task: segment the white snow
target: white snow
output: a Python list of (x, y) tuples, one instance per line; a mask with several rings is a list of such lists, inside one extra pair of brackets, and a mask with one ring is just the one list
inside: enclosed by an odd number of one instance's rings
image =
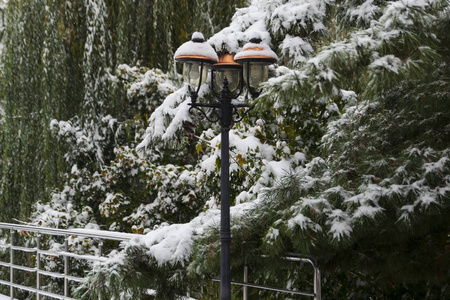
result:
[(433, 163), (428, 163), (424, 164), (424, 167), (426, 171), (426, 173), (438, 172), (442, 172), (444, 170), (446, 163), (447, 165), (450, 161), (450, 159), (447, 157), (441, 157), (437, 162)]
[[(147, 252), (153, 256), (157, 261), (159, 265), (182, 263), (186, 262), (191, 254), (194, 241), (203, 234), (205, 230), (211, 227), (218, 227), (220, 223), (220, 210), (214, 209), (210, 209), (202, 213), (198, 216), (188, 223), (182, 224), (163, 224), (140, 238), (136, 238), (130, 241), (127, 246), (141, 245), (147, 248)], [(256, 204), (258, 200), (250, 203), (244, 203), (230, 208), (230, 213), (232, 218), (242, 215)], [(116, 257), (112, 256), (107, 263), (115, 262)]]
[[(147, 129), (142, 142), (138, 145), (137, 149), (143, 149), (147, 148), (153, 139), (161, 138), (166, 139), (171, 139), (178, 128), (181, 128), (182, 122), (187, 121), (192, 122), (191, 116), (188, 112), (188, 104), (191, 99), (184, 99), (188, 91), (187, 85), (184, 85), (184, 87), (169, 95), (159, 107), (157, 107), (150, 117), (149, 121), (151, 125)], [(167, 124), (168, 117), (172, 118), (171, 122)]]
[(407, 0), (405, 1), (397, 1), (389, 2), (384, 12), (383, 16), (380, 17), (379, 22), (383, 24), (387, 28), (393, 26), (397, 23), (399, 23), (406, 26), (410, 26), (414, 25), (414, 21), (412, 19), (412, 12), (414, 9), (421, 8), (431, 5), (435, 1), (413, 0)]
[(243, 50), (235, 55), (234, 59), (236, 60), (252, 56), (259, 56), (271, 58), (277, 60), (278, 60), (278, 57), (274, 51), (266, 44), (261, 42), (262, 43), (248, 43), (244, 45)]
[(393, 55), (387, 55), (378, 59), (371, 63), (370, 68), (383, 68), (387, 70), (397, 74), (399, 73), (399, 69), (402, 65), (402, 61), (398, 58)]
[(187, 259), (190, 254), (193, 242), (193, 236), (196, 230), (195, 226), (192, 226), (184, 224), (175, 224), (171, 225), (164, 225), (149, 233), (139, 241), (139, 242), (144, 244), (148, 250), (148, 253), (152, 255), (156, 259), (160, 265), (170, 262), (172, 263), (183, 262)]
[(350, 226), (349, 222), (345, 221), (340, 222), (338, 221), (334, 222), (333, 222), (330, 229), (330, 233), (331, 233), (334, 239), (339, 240), (343, 237), (346, 236), (350, 236), (351, 232), (353, 231), (351, 226)]
[(353, 218), (356, 219), (364, 217), (367, 217), (372, 219), (377, 215), (375, 214), (379, 213), (385, 209), (382, 209), (384, 208), (365, 205), (366, 206), (360, 206), (353, 215)]
[(374, 0), (369, 0), (356, 7), (353, 7), (346, 12), (346, 14), (351, 20), (355, 19), (358, 22), (368, 22), (373, 19), (375, 15), (379, 12), (380, 9), (381, 8), (374, 4)]
[(279, 234), (279, 229), (273, 228), (271, 227), (266, 235), (266, 239), (268, 243), (272, 243), (278, 238), (280, 233)]
[(314, 50), (310, 43), (309, 43), (300, 37), (287, 34), (283, 41), (279, 47), (284, 54), (288, 55), (294, 65), (299, 63), (308, 61), (308, 57), (314, 52)]
[(436, 195), (434, 195), (430, 193), (424, 192), (426, 193), (422, 193), (419, 197), (419, 201), (425, 206), (429, 206), (432, 203), (436, 203)]
[(330, 228), (329, 233), (331, 233), (334, 239), (339, 240), (345, 236), (349, 237), (353, 230), (350, 224), (350, 219), (347, 213), (339, 209), (334, 209), (327, 215), (328, 219), (326, 222), (327, 225), (331, 225)]
[(295, 26), (307, 27), (307, 22), (312, 22), (314, 30), (323, 30), (326, 28), (321, 21), (325, 18), (326, 4), (329, 1), (311, 0), (293, 0), (277, 6), (270, 17), (271, 25), (274, 26), (274, 31), (282, 30), (288, 30)]
[(261, 4), (257, 1), (254, 1), (249, 7), (238, 9), (233, 17), (230, 25), (219, 32), (209, 39), (207, 43), (211, 44), (218, 52), (224, 50), (230, 53), (237, 53), (242, 50), (239, 44), (243, 44), (247, 42), (256, 35), (259, 35), (264, 43), (270, 44), (271, 38), (266, 26), (267, 13), (264, 12), (266, 3)]
[[(211, 46), (211, 45), (205, 42), (199, 43), (201, 42), (194, 42), (191, 40), (181, 45), (177, 50), (174, 55), (175, 59), (181, 56), (200, 56), (205, 57), (218, 62), (218, 58), (217, 54)], [(204, 41), (203, 35), (198, 32), (193, 33), (193, 38), (202, 38)]]

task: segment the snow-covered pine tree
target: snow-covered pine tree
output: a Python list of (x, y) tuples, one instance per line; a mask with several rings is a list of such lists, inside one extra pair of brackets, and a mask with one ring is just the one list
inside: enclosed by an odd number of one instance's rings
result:
[[(296, 85), (309, 92), (312, 86), (316, 94), (321, 95), (340, 90), (336, 95), (357, 97), (357, 106), (348, 107), (340, 119), (330, 124), (320, 144), (321, 150), (314, 153), (321, 156), (310, 161), (302, 171), (283, 179), (265, 194), (261, 203), (237, 221), (233, 235), (236, 247), (235, 264), (242, 266), (246, 264), (254, 268), (262, 267), (254, 258), (263, 253), (270, 256), (275, 264), (268, 264), (268, 271), (254, 279), (265, 283), (287, 282), (291, 285), (305, 283), (303, 276), (294, 270), (280, 272), (278, 267), (289, 268), (278, 258), (288, 251), (316, 257), (324, 272), (324, 293), (331, 298), (424, 298), (435, 299), (448, 297), (449, 261), (448, 242), (449, 226), (448, 217), (450, 200), (449, 177), (449, 97), (448, 1), (439, 1), (434, 3), (412, 2), (363, 3), (358, 6), (344, 1), (341, 7), (354, 7), (346, 12), (338, 11), (336, 21), (328, 23), (330, 43), (322, 45), (301, 70), (301, 75), (290, 73), (270, 87), (279, 93)], [(192, 269), (217, 270), (218, 258), (206, 260), (214, 265), (205, 264), (205, 254), (213, 253), (218, 237), (209, 236), (198, 244)], [(323, 82), (321, 76), (329, 74), (331, 80)], [(246, 244), (245, 252), (237, 245)], [(297, 95), (303, 98), (304, 90)], [(291, 96), (290, 103), (297, 102)]]

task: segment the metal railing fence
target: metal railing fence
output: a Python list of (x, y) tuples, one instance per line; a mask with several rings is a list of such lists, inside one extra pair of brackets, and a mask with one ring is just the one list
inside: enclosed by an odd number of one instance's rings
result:
[[(293, 262), (307, 263), (311, 265), (313, 269), (313, 292), (306, 292), (297, 290), (287, 289), (272, 287), (264, 285), (249, 283), (248, 280), (248, 267), (245, 265), (244, 270), (243, 282), (232, 281), (231, 284), (241, 286), (243, 287), (243, 300), (248, 300), (249, 295), (248, 288), (253, 288), (294, 295), (299, 295), (304, 296), (311, 297), (315, 300), (321, 300), (321, 279), (320, 270), (318, 266), (315, 261), (309, 258), (304, 258), (296, 256), (287, 256), (282, 258), (284, 259)], [(218, 279), (213, 279), (213, 281), (221, 281)]]
[[(9, 230), (9, 243), (2, 243), (0, 239), (0, 249), (4, 249), (9, 250), (9, 262), (0, 261), (0, 267), (4, 267), (9, 268), (9, 281), (0, 279), (0, 285), (9, 286), (10, 292), (9, 299), (14, 299), (16, 289), (34, 293), (37, 300), (41, 299), (42, 296), (59, 299), (71, 300), (69, 286), (69, 282), (82, 282), (84, 278), (70, 275), (69, 273), (70, 267), (70, 258), (90, 262), (107, 260), (103, 255), (103, 241), (128, 241), (140, 235), (96, 230), (90, 230), (76, 229), (68, 230), (33, 226), (18, 224), (0, 223), (0, 230)], [(98, 251), (96, 255), (82, 255), (69, 252), (69, 237), (74, 236), (88, 238), (92, 238), (98, 240)], [(64, 291), (63, 295), (48, 291), (43, 290), (41, 284), (41, 276), (45, 276), (57, 279), (63, 279)], [(53, 271), (44, 270), (41, 263), (44, 256), (62, 257), (64, 273)], [(64, 237), (64, 243), (63, 250), (45, 250), (42, 246), (42, 235)], [(22, 234), (32, 232), (37, 233), (35, 247), (24, 247), (15, 243), (17, 233)], [(19, 270), (31, 274), (35, 274), (36, 280), (35, 286), (29, 286), (15, 282), (15, 271)], [(25, 266), (15, 263), (16, 252), (35, 254), (35, 267)]]
[[(69, 282), (82, 282), (85, 278), (74, 276), (69, 274), (70, 265), (69, 258), (73, 258), (85, 261), (104, 261), (107, 259), (103, 255), (103, 241), (128, 241), (134, 238), (142, 235), (107, 231), (75, 229), (68, 230), (16, 224), (0, 223), (0, 230), (10, 230), (9, 243), (3, 243), (0, 238), (0, 250), (5, 249), (9, 250), (9, 262), (4, 262), (0, 260), (0, 267), (4, 267), (9, 268), (9, 281), (0, 279), (0, 285), (8, 286), (10, 290), (10, 300), (14, 299), (15, 294), (14, 289), (19, 289), (36, 294), (36, 300), (40, 300), (42, 296), (59, 299), (69, 300), (73, 300), (70, 295)], [(233, 285), (238, 285), (243, 287), (243, 299), (248, 300), (248, 288), (253, 288), (297, 295), (312, 297), (316, 300), (321, 300), (321, 281), (320, 270), (316, 263), (310, 258), (303, 258), (295, 256), (289, 256), (282, 258), (292, 262), (309, 263), (313, 268), (313, 283), (314, 289), (313, 293), (272, 287), (262, 285), (254, 284), (248, 282), (248, 268), (244, 267), (244, 282), (232, 282)], [(69, 252), (69, 237), (74, 236), (98, 239), (98, 253), (95, 255), (82, 255)], [(43, 290), (41, 284), (41, 276), (45, 276), (63, 280), (64, 290), (63, 295), (48, 291)], [(64, 249), (59, 251), (51, 250), (46, 250), (42, 248), (42, 235), (55, 236), (64, 237)], [(41, 263), (44, 256), (62, 257), (63, 261), (63, 273), (44, 270)], [(35, 247), (24, 247), (15, 244), (15, 233), (24, 233), (33, 232), (37, 234)], [(23, 284), (15, 282), (15, 270), (36, 274), (36, 282), (35, 286), (27, 286)], [(36, 257), (34, 267), (20, 265), (15, 263), (15, 252), (34, 253)], [(214, 281), (220, 281), (215, 278)]]
[(267, 286), (248, 283), (248, 269), (246, 266), (244, 269), (244, 283), (235, 282), (232, 284), (240, 285), (244, 287), (243, 292), (243, 300), (248, 300), (248, 287), (277, 292), (285, 293), (295, 295), (300, 295), (304, 296), (311, 297), (315, 300), (321, 300), (321, 279), (320, 270), (316, 263), (312, 259), (308, 258), (303, 258), (295, 256), (288, 256), (283, 259), (293, 262), (309, 263), (313, 269), (313, 293), (308, 292), (304, 292), (296, 290), (276, 288)]

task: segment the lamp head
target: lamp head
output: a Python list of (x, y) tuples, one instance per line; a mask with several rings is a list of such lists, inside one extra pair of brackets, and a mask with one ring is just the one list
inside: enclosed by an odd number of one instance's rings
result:
[[(244, 80), (245, 80), (250, 90), (258, 88), (262, 82), (268, 81), (268, 65), (275, 63), (278, 59), (276, 53), (266, 44), (261, 42), (263, 41), (258, 35), (250, 39), (250, 42), (244, 45), (243, 50), (235, 55), (235, 61), (243, 65)], [(252, 93), (252, 96), (259, 95), (259, 93)]]
[(239, 86), (241, 77), (242, 65), (234, 61), (234, 55), (230, 54), (225, 54), (219, 57), (219, 62), (211, 67), (214, 71), (214, 75), (213, 82), (214, 87), (217, 92), (221, 90), (225, 79), (226, 78), (228, 82), (228, 87), (231, 92), (235, 91)]
[(175, 53), (174, 57), (175, 61), (183, 63), (183, 77), (190, 87), (199, 89), (200, 86), (206, 81), (208, 68), (213, 64), (218, 62), (218, 57), (212, 46), (205, 42), (202, 34), (196, 31), (192, 36), (192, 40), (185, 43), (180, 46)]

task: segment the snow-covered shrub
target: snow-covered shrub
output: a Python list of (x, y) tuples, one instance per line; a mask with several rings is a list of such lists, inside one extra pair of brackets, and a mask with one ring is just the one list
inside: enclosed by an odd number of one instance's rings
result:
[[(114, 223), (117, 229), (131, 228), (122, 223), (124, 217), (132, 211), (131, 206), (136, 207), (144, 201), (148, 192), (143, 185), (145, 169), (142, 165), (146, 163), (132, 150), (140, 141), (146, 125), (146, 118), (143, 114), (160, 103), (162, 98), (173, 92), (174, 88), (165, 74), (158, 70), (139, 67), (132, 68), (121, 64), (117, 69), (116, 76), (110, 76), (119, 95), (121, 89), (125, 89), (126, 96), (124, 105), (128, 108), (116, 117), (109, 115), (101, 118), (101, 122), (96, 125), (98, 129), (94, 136), (90, 127), (84, 127), (81, 119), (77, 118), (67, 121), (61, 121), (53, 120), (51, 126), (59, 140), (69, 146), (65, 156), (66, 161), (72, 166), (71, 171), (65, 174), (65, 183), (62, 188), (54, 191), (50, 202), (38, 203), (33, 218), (33, 223), (44, 226), (64, 228), (83, 227), (91, 223), (96, 223), (107, 228)], [(161, 153), (156, 153), (151, 157), (156, 160), (161, 159)], [(98, 157), (103, 157), (104, 163), (99, 165)], [(147, 175), (156, 180), (155, 176)]]

